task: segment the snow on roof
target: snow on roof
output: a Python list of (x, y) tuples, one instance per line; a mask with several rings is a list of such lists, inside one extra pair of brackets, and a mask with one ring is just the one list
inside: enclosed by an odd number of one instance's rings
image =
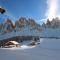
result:
[(18, 42), (14, 41), (8, 41), (15, 44), (20, 44)]

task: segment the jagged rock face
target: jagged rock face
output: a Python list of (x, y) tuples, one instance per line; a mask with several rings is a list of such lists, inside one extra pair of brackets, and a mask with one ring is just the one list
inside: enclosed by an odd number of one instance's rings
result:
[(23, 17), (21, 18), (17, 21), (16, 20), (15, 26), (16, 24), (16, 30), (21, 31), (28, 27), (30, 30), (34, 30), (35, 29), (40, 30), (40, 25), (36, 23), (33, 19), (28, 19), (27, 21), (27, 19)]
[(29, 26), (32, 28), (29, 30), (34, 30), (41, 31), (41, 26), (34, 21), (33, 19), (29, 19), (28, 22), (29, 20)]
[(21, 17), (18, 21), (17, 20), (15, 24), (16, 26), (17, 27), (21, 28), (27, 26), (28, 22), (26, 18)]
[(37, 24), (33, 19), (29, 19), (27, 20), (28, 19), (21, 17), (23, 18), (21, 18), (17, 21), (15, 22), (17, 23), (15, 23), (17, 27), (21, 28), (26, 26), (35, 27), (37, 26)]
[(30, 26), (32, 27), (36, 27), (37, 24), (36, 23), (33, 19), (29, 19), (28, 21)]
[(3, 28), (3, 24), (0, 24), (0, 33), (1, 33)]
[(54, 28), (56, 28), (60, 26), (60, 21), (57, 17), (55, 20), (54, 18), (51, 22), (51, 26)]
[(35, 31), (33, 30), (41, 31), (40, 25), (36, 23), (33, 19), (29, 19), (27, 20), (26, 18), (22, 17), (17, 21), (15, 22), (15, 26), (10, 19), (7, 19), (3, 24), (3, 32), (8, 33), (6, 32), (19, 31), (21, 32), (22, 31)]
[(40, 25), (36, 23), (33, 19), (30, 19), (26, 20), (28, 19), (21, 17), (23, 18), (21, 18), (17, 21), (16, 21), (15, 25), (16, 23), (16, 30), (19, 31), (25, 31), (23, 30), (27, 29), (31, 31), (34, 30), (41, 31)]
[(4, 28), (3, 27), (3, 24), (0, 24), (0, 29)]
[(48, 18), (46, 24), (44, 22), (43, 26), (46, 28), (56, 28), (60, 27), (60, 19), (58, 18), (53, 18), (51, 22)]
[(30, 19), (26, 20), (28, 19), (21, 17), (23, 18), (21, 18), (17, 21), (15, 22), (17, 23), (15, 23), (17, 27), (21, 28), (27, 26), (32, 27), (36, 27), (38, 24), (32, 19)]
[(8, 19), (4, 22), (3, 27), (4, 32), (11, 32), (12, 31), (14, 27), (12, 21)]

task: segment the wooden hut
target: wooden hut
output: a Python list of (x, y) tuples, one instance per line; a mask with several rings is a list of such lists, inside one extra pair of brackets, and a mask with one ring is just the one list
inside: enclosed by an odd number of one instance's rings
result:
[(20, 47), (19, 43), (15, 41), (8, 41), (7, 44), (6, 42), (4, 47), (7, 48), (18, 47)]

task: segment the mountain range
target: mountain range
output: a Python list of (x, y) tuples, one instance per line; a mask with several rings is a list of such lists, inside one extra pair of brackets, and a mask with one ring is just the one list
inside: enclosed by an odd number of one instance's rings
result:
[(13, 20), (7, 19), (1, 24), (0, 25), (0, 31), (4, 33), (15, 31), (30, 30), (30, 31), (33, 30), (41, 31), (41, 29), (40, 27), (42, 27), (37, 23), (33, 20), (35, 19), (29, 19), (31, 18), (27, 19), (23, 17), (22, 17), (14, 23), (11, 21)]

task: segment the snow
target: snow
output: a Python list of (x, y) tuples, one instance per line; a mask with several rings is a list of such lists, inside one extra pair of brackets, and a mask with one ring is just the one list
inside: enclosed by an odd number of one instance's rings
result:
[[(40, 40), (40, 44), (39, 44), (35, 46), (30, 47), (25, 44), (28, 44), (30, 42), (25, 43), (24, 41), (22, 47), (23, 48), (0, 48), (0, 60), (60, 60), (60, 39), (50, 38), (41, 38)], [(15, 31), (1, 35), (0, 36), (0, 40), (12, 37), (17, 36), (28, 36), (29, 35), (30, 36), (31, 35), (43, 37), (56, 37), (60, 38), (60, 29), (45, 29), (41, 32), (37, 32), (36, 30), (31, 30), (33, 31), (28, 30), (28, 32), (25, 28), (25, 31), (17, 32), (13, 32)], [(3, 39), (3, 37), (4, 37), (4, 38)]]
[[(0, 40), (1, 40), (13, 37), (20, 36), (33, 36), (46, 37), (54, 37), (57, 38), (55, 37), (60, 38), (60, 29), (59, 28), (55, 29), (49, 28), (44, 29), (40, 32), (41, 31), (33, 30), (31, 31), (27, 28), (23, 29), (25, 30), (15, 32), (13, 31), (8, 33), (2, 34), (0, 34)], [(4, 38), (3, 39), (3, 37), (4, 37)]]
[(14, 41), (8, 41), (15, 44), (20, 44), (18, 42)]
[[(19, 31), (15, 32), (13, 31), (8, 33), (2, 34), (0, 36), (0, 40), (1, 40), (13, 37), (20, 36), (39, 36), (39, 32), (38, 34), (36, 30), (31, 31), (29, 30), (25, 31)], [(3, 39), (3, 37), (4, 37), (4, 38)]]
[(50, 28), (46, 28), (45, 30), (44, 28), (42, 32), (40, 32), (40, 37), (55, 37), (60, 38), (60, 29), (59, 28), (55, 29)]
[(16, 48), (12, 49), (5, 49), (1, 48), (3, 49), (0, 48), (0, 60), (60, 60), (60, 39), (43, 39), (42, 37), (41, 41), (42, 42), (38, 45), (32, 48), (28, 48), (27, 49), (25, 44), (25, 47), (23, 44), (24, 48), (26, 48), (26, 49)]

